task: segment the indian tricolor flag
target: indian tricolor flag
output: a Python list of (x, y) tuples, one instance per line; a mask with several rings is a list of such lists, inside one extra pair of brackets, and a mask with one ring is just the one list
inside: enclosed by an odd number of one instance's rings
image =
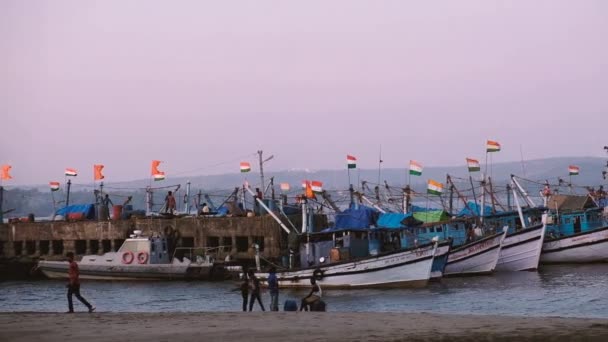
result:
[(323, 189), (322, 188), (323, 183), (319, 181), (312, 181), (311, 184), (311, 188), (313, 192), (318, 193), (322, 193)]
[(71, 168), (66, 168), (65, 171), (65, 176), (70, 176), (74, 177), (78, 174), (76, 170)]
[(60, 188), (60, 183), (58, 182), (52, 181), (54, 182), (49, 182), (50, 190), (53, 191), (58, 191)]
[(165, 179), (165, 174), (164, 172), (160, 172), (153, 175), (154, 182), (155, 181), (161, 181)]
[(356, 167), (356, 157), (349, 155), (347, 155), (347, 168), (350, 169), (355, 169)]
[(441, 195), (443, 191), (443, 184), (430, 179), (428, 181), (427, 188), (427, 192), (428, 194), (437, 195)]
[(489, 140), (487, 140), (486, 149), (487, 152), (497, 152), (501, 150), (501, 147), (499, 143), (495, 141)]
[(569, 173), (569, 175), (579, 175), (580, 169), (578, 166), (570, 165), (568, 169)]
[(421, 164), (413, 160), (410, 160), (409, 173), (411, 175), (420, 176), (422, 173), (423, 168)]
[(476, 172), (480, 171), (480, 164), (478, 160), (470, 158), (466, 158), (466, 160), (469, 172)]
[(251, 167), (249, 162), (241, 162), (240, 165), (240, 172), (245, 173), (245, 172), (249, 172), (251, 171)]

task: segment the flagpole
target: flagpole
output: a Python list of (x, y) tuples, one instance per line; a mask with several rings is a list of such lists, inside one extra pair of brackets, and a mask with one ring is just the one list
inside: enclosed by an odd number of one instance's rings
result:
[(54, 192), (51, 188), (51, 192), (53, 207), (53, 216), (51, 220), (54, 221), (56, 212), (57, 211), (56, 207), (56, 203), (54, 197)]
[(347, 167), (348, 181), (350, 187), (351, 184), (350, 169), (350, 168), (347, 163)]
[(383, 161), (382, 162), (381, 149), (381, 144), (380, 146), (379, 157), (379, 161), (378, 176), (378, 180), (377, 184), (380, 184), (381, 178), (381, 165)]

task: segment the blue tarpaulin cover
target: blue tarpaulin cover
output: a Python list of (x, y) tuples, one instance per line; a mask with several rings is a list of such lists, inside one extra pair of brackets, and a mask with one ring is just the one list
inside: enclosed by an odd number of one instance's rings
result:
[(68, 214), (73, 213), (82, 213), (83, 215), (86, 219), (94, 219), (95, 217), (95, 212), (94, 208), (95, 208), (93, 204), (86, 204), (82, 205), (71, 205), (57, 210), (56, 215), (60, 215), (66, 218)]
[(365, 228), (369, 228), (370, 226), (374, 224), (377, 216), (377, 210), (373, 208), (365, 206), (359, 206), (358, 209), (351, 207), (345, 210), (340, 213), (336, 214), (335, 229)]
[(400, 223), (406, 218), (412, 216), (412, 214), (394, 213), (381, 213), (376, 225), (380, 228), (400, 228), (404, 226)]
[[(457, 217), (462, 217), (479, 216), (480, 214), (481, 205), (478, 204), (474, 202), (468, 202), (468, 206), (464, 207), (460, 212)], [(484, 209), (484, 216), (487, 216), (492, 215), (492, 207), (490, 206), (485, 206)], [(468, 209), (470, 208), (471, 210)], [(472, 214), (471, 212), (472, 209)]]

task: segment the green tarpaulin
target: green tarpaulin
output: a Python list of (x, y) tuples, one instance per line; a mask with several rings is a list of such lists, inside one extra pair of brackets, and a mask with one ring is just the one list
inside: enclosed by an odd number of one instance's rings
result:
[(425, 223), (428, 223), (444, 221), (449, 219), (448, 215), (445, 211), (441, 210), (428, 210), (430, 211), (420, 212), (414, 212), (413, 215), (414, 218)]

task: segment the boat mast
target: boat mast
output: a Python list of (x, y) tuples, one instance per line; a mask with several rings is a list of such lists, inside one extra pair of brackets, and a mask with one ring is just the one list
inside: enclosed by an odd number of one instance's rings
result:
[(190, 214), (190, 188), (191, 184), (189, 180), (188, 180), (186, 184), (186, 199), (185, 210), (186, 214)]
[(459, 199), (460, 198), (462, 200), (466, 208), (470, 211), (472, 215), (475, 215), (474, 211), (472, 209), (469, 205), (465, 198), (461, 194), (457, 188), (454, 184), (452, 180), (450, 175), (448, 174), (446, 178), (447, 181), (451, 186), (456, 193)]
[(513, 175), (511, 175), (511, 179), (513, 184), (515, 184), (524, 198), (527, 204), (531, 207), (536, 207), (536, 205), (531, 199), (528, 194), (519, 183), (515, 178), (515, 176)]
[(526, 222), (523, 213), (522, 208), (519, 201), (516, 189), (516, 186), (514, 185), (515, 181), (512, 175), (512, 184), (511, 188), (513, 192), (514, 199), (518, 212), (519, 216), (522, 226), (522, 228), (526, 228)]
[(264, 177), (263, 164), (268, 161), (272, 159), (273, 159), (274, 156), (272, 155), (269, 157), (265, 159), (263, 159), (263, 152), (262, 150), (258, 150), (257, 152), (259, 156), (260, 176), (261, 180), (261, 184), (260, 189), (262, 189), (262, 191), (264, 191), (263, 195), (264, 195), (266, 190), (265, 185)]

